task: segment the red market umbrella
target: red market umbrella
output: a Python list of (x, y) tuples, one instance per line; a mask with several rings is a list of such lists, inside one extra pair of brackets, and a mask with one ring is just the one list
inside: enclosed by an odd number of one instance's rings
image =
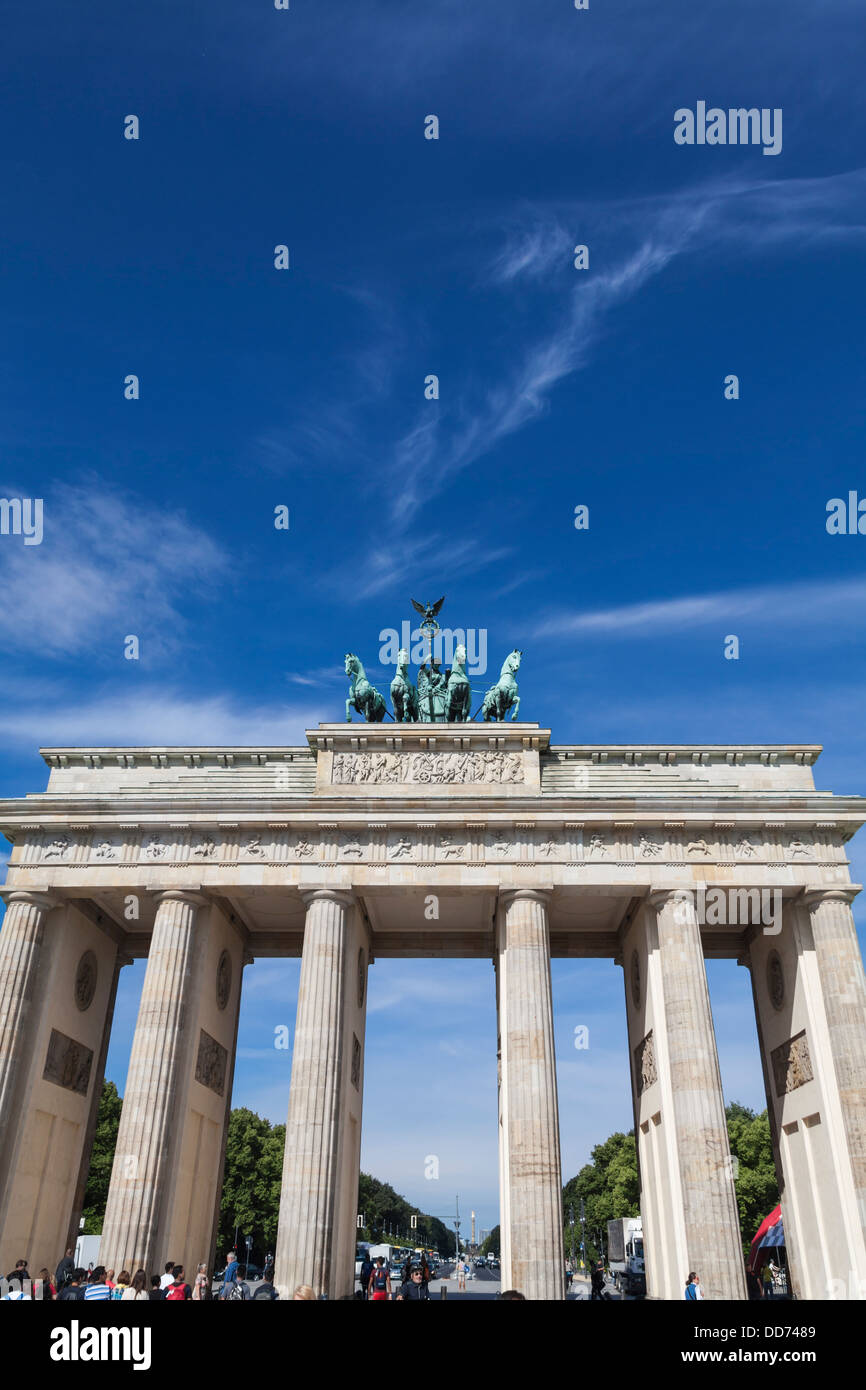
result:
[(762, 1222), (751, 1244), (748, 1262), (749, 1271), (755, 1273), (758, 1268), (762, 1249), (769, 1247), (778, 1247), (784, 1244), (784, 1230), (782, 1220), (781, 1207), (778, 1205)]

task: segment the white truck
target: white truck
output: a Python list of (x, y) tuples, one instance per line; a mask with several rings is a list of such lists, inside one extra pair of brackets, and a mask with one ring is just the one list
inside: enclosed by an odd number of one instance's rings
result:
[(641, 1217), (622, 1217), (608, 1222), (608, 1264), (617, 1287), (627, 1294), (645, 1294), (646, 1286), (642, 1222)]

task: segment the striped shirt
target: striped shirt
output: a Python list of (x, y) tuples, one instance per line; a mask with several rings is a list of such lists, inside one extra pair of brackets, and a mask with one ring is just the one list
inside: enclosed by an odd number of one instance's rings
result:
[(87, 1284), (84, 1295), (85, 1300), (110, 1300), (112, 1295), (108, 1284)]

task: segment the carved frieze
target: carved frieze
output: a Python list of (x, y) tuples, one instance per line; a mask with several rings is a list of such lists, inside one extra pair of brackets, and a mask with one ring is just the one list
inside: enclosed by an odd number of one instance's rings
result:
[(402, 753), (382, 752), (356, 753), (337, 753), (333, 756), (331, 779), (333, 785), (377, 784), (515, 784), (524, 782), (523, 760), (519, 753), (487, 752)]
[(83, 1096), (87, 1095), (94, 1053), (91, 1049), (69, 1037), (56, 1029), (52, 1029), (42, 1078), (65, 1089)]
[(220, 1096), (224, 1095), (228, 1056), (227, 1050), (215, 1039), (202, 1029), (200, 1033), (200, 1038), (195, 1073), (195, 1080)]
[(634, 1050), (635, 1074), (638, 1096), (658, 1080), (652, 1029)]
[(775, 1082), (777, 1096), (781, 1097), (812, 1080), (814, 1075), (805, 1029), (771, 1052), (771, 1060)]

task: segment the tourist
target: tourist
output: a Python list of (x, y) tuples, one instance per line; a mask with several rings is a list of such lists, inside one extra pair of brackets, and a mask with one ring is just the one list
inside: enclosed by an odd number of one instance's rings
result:
[(274, 1258), (272, 1253), (268, 1253), (265, 1260), (262, 1277), (264, 1282), (268, 1283), (272, 1283), (274, 1278), (275, 1266)]
[(466, 1284), (465, 1282), (466, 1266), (462, 1258), (458, 1256), (457, 1267), (457, 1289), (465, 1291)]
[(163, 1300), (165, 1296), (165, 1292), (162, 1287), (161, 1277), (155, 1273), (151, 1278), (151, 1288), (148, 1296), (150, 1301), (158, 1301)]
[(763, 1288), (763, 1295), (766, 1299), (772, 1297), (773, 1279), (773, 1272), (769, 1260), (766, 1259), (761, 1271), (761, 1277)]
[(31, 1278), (30, 1274), (27, 1268), (27, 1259), (20, 1259), (16, 1261), (14, 1270), (6, 1276), (7, 1283), (11, 1286), (15, 1280), (22, 1289), (25, 1281), (29, 1282)]
[(172, 1259), (165, 1263), (163, 1275), (161, 1277), (161, 1287), (164, 1292), (173, 1281), (173, 1274), (175, 1263)]
[(421, 1276), (422, 1284), (427, 1288), (433, 1276), (427, 1260), (426, 1254), (422, 1252), (420, 1264)]
[(370, 1301), (388, 1301), (392, 1296), (392, 1290), (389, 1270), (385, 1266), (384, 1257), (378, 1256), (370, 1278), (368, 1296)]
[(759, 1300), (763, 1295), (761, 1282), (757, 1275), (750, 1267), (747, 1259), (745, 1263), (746, 1282), (748, 1297), (750, 1301)]
[(591, 1271), (591, 1301), (597, 1300), (601, 1302), (604, 1298), (605, 1288), (605, 1279), (603, 1262), (599, 1259)]
[(115, 1286), (115, 1273), (114, 1269), (107, 1269), (105, 1275), (105, 1281), (109, 1288), (109, 1289), (113, 1291)]
[(58, 1291), (62, 1291), (63, 1287), (69, 1282), (75, 1266), (73, 1255), (73, 1251), (71, 1248), (66, 1250), (65, 1254), (58, 1265), (55, 1274), (55, 1284)]
[(429, 1300), (430, 1296), (427, 1286), (422, 1280), (422, 1271), (418, 1265), (412, 1267), (409, 1280), (403, 1283), (396, 1297), (397, 1301)]
[(206, 1264), (202, 1263), (198, 1266), (193, 1285), (192, 1299), (196, 1301), (207, 1301), (210, 1297), (210, 1282), (208, 1278)]
[(315, 1293), (311, 1286), (307, 1285), (298, 1285), (292, 1296), (293, 1301), (315, 1301)]
[(98, 1300), (111, 1300), (111, 1290), (106, 1280), (106, 1271), (104, 1266), (96, 1266), (92, 1272), (84, 1294), (85, 1301)]
[(57, 1297), (57, 1287), (52, 1283), (50, 1273), (46, 1267), (39, 1271), (37, 1278), (37, 1289), (35, 1295), (36, 1299), (49, 1300), (54, 1301)]
[(192, 1288), (184, 1281), (184, 1270), (182, 1265), (174, 1265), (172, 1272), (172, 1281), (165, 1291), (165, 1301), (189, 1301), (192, 1297)]
[(684, 1297), (688, 1300), (703, 1300), (703, 1294), (700, 1285), (700, 1280), (698, 1274), (694, 1272), (690, 1272), (685, 1286)]
[(229, 1286), (236, 1282), (238, 1273), (238, 1262), (236, 1252), (233, 1250), (227, 1254), (227, 1263), (218, 1297), (223, 1300), (228, 1299), (229, 1293)]
[(501, 1300), (518, 1301), (526, 1301), (525, 1296), (520, 1292), (516, 1290), (507, 1290), (500, 1293), (497, 1297)]
[(58, 1293), (58, 1301), (80, 1301), (84, 1299), (86, 1274), (82, 1268), (74, 1268), (70, 1273), (70, 1277)]
[(131, 1277), (128, 1271), (122, 1270), (114, 1287), (112, 1293), (113, 1300), (119, 1301), (123, 1299), (124, 1294), (131, 1284)]
[(367, 1298), (369, 1282), (373, 1271), (374, 1265), (367, 1250), (362, 1261), (359, 1278), (361, 1289), (365, 1298)]
[(146, 1286), (147, 1278), (144, 1269), (138, 1269), (132, 1278), (131, 1283), (128, 1287), (124, 1289), (122, 1296), (123, 1301), (149, 1301), (149, 1294)]

